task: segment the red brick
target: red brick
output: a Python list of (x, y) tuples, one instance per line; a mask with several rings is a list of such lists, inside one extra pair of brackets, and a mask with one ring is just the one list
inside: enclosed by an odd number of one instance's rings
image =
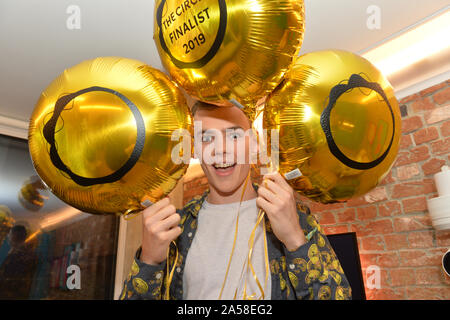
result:
[(404, 213), (423, 211), (427, 210), (427, 206), (426, 197), (414, 197), (414, 198), (402, 200), (403, 209)]
[(397, 215), (402, 213), (401, 206), (399, 201), (393, 200), (395, 201), (391, 201), (380, 204), (378, 206), (379, 215), (384, 217)]
[(408, 149), (413, 145), (413, 141), (412, 140), (411, 135), (407, 134), (408, 135), (402, 135), (400, 140), (399, 149), (402, 150)]
[(397, 268), (390, 270), (391, 282), (393, 287), (398, 286), (405, 286), (414, 285), (415, 283), (415, 272), (413, 268)]
[(406, 297), (406, 290), (403, 288), (396, 288), (395, 290), (390, 288), (383, 288), (379, 290), (375, 289), (371, 290), (370, 289), (366, 289), (366, 299), (369, 300), (404, 300)]
[(418, 116), (415, 116), (405, 119), (402, 120), (402, 132), (404, 133), (408, 133), (416, 130), (422, 128), (423, 124), (422, 119)]
[(409, 250), (399, 251), (400, 259), (400, 265), (403, 266), (413, 267), (432, 266), (440, 265), (443, 253), (445, 253), (446, 249), (428, 249), (424, 250), (414, 249)]
[(433, 95), (433, 100), (438, 104), (443, 104), (449, 101), (450, 101), (450, 87), (448, 87), (438, 92)]
[(410, 249), (411, 248), (428, 248), (433, 247), (433, 231), (429, 230), (425, 231), (411, 232), (408, 235), (408, 240)]
[(443, 286), (441, 287), (420, 287), (420, 289), (414, 287), (406, 288), (406, 296), (408, 300), (449, 300), (450, 294), (450, 286)]
[(314, 213), (323, 212), (329, 211), (328, 205), (316, 202), (312, 202), (309, 206), (310, 210)]
[(365, 194), (364, 197), (365, 201), (369, 203), (373, 203), (383, 201), (387, 199), (387, 195), (385, 187), (379, 186), (381, 187), (378, 187)]
[(403, 166), (401, 166), (397, 167), (397, 178), (401, 181), (409, 180), (410, 179), (419, 175), (420, 175), (420, 170), (417, 164), (415, 163), (412, 164)]
[(444, 137), (450, 136), (450, 120), (448, 121), (447, 121), (441, 124), (440, 128), (441, 134)]
[[(381, 256), (381, 253), (360, 253), (360, 257), (361, 265), (362, 269), (366, 269), (368, 266), (373, 265), (378, 265), (377, 259)], [(362, 251), (360, 247), (359, 249), (361, 251)]]
[(439, 135), (438, 131), (436, 127), (431, 127), (427, 128), (424, 128), (417, 131), (413, 134), (415, 143), (417, 145), (419, 145), (423, 143), (438, 139)]
[(321, 213), (318, 220), (319, 220), (319, 224), (324, 225), (326, 225), (335, 224), (336, 222), (333, 212), (327, 211), (329, 212), (325, 212)]
[(346, 202), (344, 202), (346, 201), (338, 202), (325, 205), (328, 207), (328, 210), (332, 210), (333, 211), (341, 209), (346, 208)]
[(450, 105), (447, 105), (447, 106), (436, 108), (432, 110), (425, 112), (424, 117), (425, 121), (426, 119), (427, 124), (431, 124), (439, 122), (450, 119)]
[(444, 82), (438, 84), (421, 91), (419, 93), (422, 97), (433, 93), (447, 86), (448, 85)]
[(347, 210), (339, 212), (336, 213), (337, 221), (341, 223), (346, 222), (353, 222), (355, 219), (355, 211), (357, 211), (353, 208), (352, 208), (347, 209)]
[(422, 165), (422, 169), (425, 176), (434, 174), (440, 171), (442, 166), (446, 164), (446, 161), (441, 159), (440, 159), (435, 158), (428, 161)]
[(434, 142), (431, 144), (432, 152), (437, 155), (446, 155), (450, 153), (450, 137), (445, 139), (444, 139)]
[(353, 198), (348, 200), (347, 202), (347, 206), (350, 207), (355, 207), (365, 205), (369, 204), (368, 203), (364, 197), (365, 196), (360, 196), (362, 197)]
[(384, 250), (385, 245), (384, 244), (383, 238), (380, 236), (370, 236), (366, 237), (362, 237), (361, 240), (362, 246), (361, 244), (362, 250), (373, 251), (380, 251)]
[(364, 223), (355, 223), (351, 225), (351, 227), (352, 231), (357, 232), (358, 237), (359, 236), (365, 236), (370, 235), (387, 234), (391, 233), (394, 231), (392, 221), (389, 219), (378, 219), (380, 220), (371, 221)]
[(347, 225), (338, 225), (334, 226), (324, 226), (323, 229), (325, 234), (327, 235), (336, 234), (345, 233), (349, 232), (348, 227)]
[(381, 182), (380, 181), (380, 186), (385, 185), (392, 183), (396, 181), (393, 176), (393, 170), (391, 169), (383, 178)]
[(333, 211), (338, 209), (345, 208), (346, 206), (345, 202), (340, 202), (329, 204), (324, 204), (316, 202), (312, 202), (309, 206), (312, 212), (324, 212)]
[(425, 98), (419, 99), (413, 102), (412, 102), (411, 106), (414, 111), (415, 112), (419, 112), (433, 109), (435, 105), (434, 104), (431, 100), (431, 99), (427, 97)]
[(401, 99), (399, 102), (400, 105), (420, 99), (420, 95), (418, 94), (415, 94), (411, 95)]
[(444, 230), (440, 231), (436, 231), (436, 245), (442, 247), (450, 247), (450, 230)]
[(382, 268), (389, 268), (398, 267), (399, 265), (399, 256), (397, 252), (383, 252), (381, 256), (378, 259), (378, 265)]
[(422, 145), (422, 146), (416, 147), (412, 149), (409, 151), (400, 151), (397, 156), (394, 166), (398, 167), (404, 165), (418, 162), (426, 160), (430, 157), (428, 145)]
[(365, 220), (370, 220), (374, 219), (377, 215), (377, 207), (372, 205), (372, 206), (365, 207), (359, 208), (357, 210), (357, 216), (358, 220), (364, 221)]
[(416, 284), (419, 285), (433, 285), (440, 284), (442, 283), (442, 279), (440, 267), (436, 266), (437, 267), (428, 267), (418, 268), (415, 270), (416, 276)]
[(400, 198), (420, 195), (424, 195), (435, 191), (434, 183), (432, 179), (424, 179), (423, 181), (415, 182), (405, 182), (401, 184), (396, 184), (393, 189), (391, 197), (397, 199), (395, 198)]
[(208, 187), (208, 185), (207, 184), (201, 185), (199, 181), (191, 181), (195, 184), (193, 185), (187, 185), (189, 186), (184, 185), (183, 200), (184, 203), (186, 203), (192, 199), (194, 197), (198, 195), (202, 195)]
[(402, 233), (400, 234), (394, 234), (384, 235), (384, 241), (386, 245), (387, 250), (397, 250), (405, 248), (408, 248), (407, 234)]
[(427, 230), (431, 229), (431, 220), (429, 216), (427, 215), (417, 215), (415, 216), (408, 216), (396, 218), (394, 218), (393, 223), (395, 232), (399, 232), (419, 230)]

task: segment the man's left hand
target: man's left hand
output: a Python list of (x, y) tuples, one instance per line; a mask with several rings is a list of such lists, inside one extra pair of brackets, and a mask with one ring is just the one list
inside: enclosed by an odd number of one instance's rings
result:
[(257, 205), (265, 211), (269, 219), (273, 231), (276, 236), (285, 246), (290, 251), (294, 251), (307, 242), (299, 222), (299, 218), (297, 213), (296, 202), (293, 189), (277, 171), (276, 173), (266, 174), (264, 177), (263, 183), (258, 189)]

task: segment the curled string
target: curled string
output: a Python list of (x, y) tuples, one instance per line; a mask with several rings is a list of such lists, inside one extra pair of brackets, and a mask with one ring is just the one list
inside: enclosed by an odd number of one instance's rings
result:
[(165, 286), (166, 290), (165, 291), (164, 300), (170, 300), (170, 287), (173, 277), (175, 269), (177, 264), (178, 258), (178, 249), (175, 241), (172, 241), (172, 243), (175, 247), (175, 252), (176, 254), (174, 262), (172, 268), (169, 273), (169, 266), (170, 262), (169, 258), (170, 252), (170, 244), (167, 251), (167, 262), (166, 267), (167, 265), (165, 281)]
[(231, 263), (235, 248), (237, 238), (238, 228), (239, 222), (240, 208), (245, 192), (248, 181), (250, 177), (250, 172), (249, 172), (245, 180), (244, 187), (242, 191), (242, 192), (239, 205), (237, 214), (236, 219), (235, 231), (233, 244), (232, 249), (227, 267), (223, 283), (220, 291), (218, 300), (221, 300), (222, 294), (225, 286), (229, 271)]
[[(240, 279), (238, 283), (241, 283), (243, 276), (244, 278), (243, 300), (247, 300), (264, 299), (266, 295), (264, 289), (266, 288), (269, 274), (268, 253), (266, 234), (265, 213), (262, 209), (260, 209), (257, 216), (256, 223), (251, 233), (248, 243), (249, 250), (247, 256), (247, 258), (243, 265), (241, 272)], [(262, 286), (254, 269), (252, 262), (252, 258), (256, 235), (257, 229), (262, 221), (263, 226), (262, 233), (263, 231), (264, 249), (265, 273), (264, 287)], [(256, 292), (249, 295), (247, 293), (247, 289), (248, 281), (247, 276), (250, 270), (253, 278), (257, 285), (261, 294), (258, 298)], [(235, 289), (234, 298), (236, 300), (238, 295), (239, 286)], [(263, 111), (262, 108), (256, 112), (255, 120)], [(271, 161), (269, 159), (269, 168), (272, 173), (274, 169)], [(253, 129), (257, 132), (255, 127), (253, 125)], [(244, 274), (244, 269), (246, 271)]]

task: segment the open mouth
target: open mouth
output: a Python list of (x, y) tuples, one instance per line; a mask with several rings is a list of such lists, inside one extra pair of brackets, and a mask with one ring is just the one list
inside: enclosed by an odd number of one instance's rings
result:
[(222, 164), (216, 163), (218, 164), (214, 164), (213, 167), (215, 170), (215, 172), (217, 175), (224, 176), (231, 174), (233, 172), (236, 165), (236, 163), (228, 163)]

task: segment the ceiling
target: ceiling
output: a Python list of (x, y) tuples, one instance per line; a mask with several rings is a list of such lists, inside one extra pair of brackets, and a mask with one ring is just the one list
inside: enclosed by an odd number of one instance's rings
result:
[[(0, 117), (27, 121), (42, 90), (59, 74), (66, 68), (84, 60), (100, 56), (121, 56), (141, 60), (157, 68), (162, 69), (153, 39), (153, 13), (154, 1), (149, 0), (0, 0)], [(450, 4), (450, 0), (436, 0), (430, 1), (412, 0), (305, 0), (306, 16), (306, 31), (301, 53), (331, 48), (348, 50), (357, 53), (361, 53), (394, 34), (426, 18)], [(66, 22), (70, 14), (65, 12), (70, 5), (79, 5), (81, 16), (81, 29), (71, 30), (66, 27)], [(367, 26), (368, 13), (367, 8), (373, 5), (379, 7), (381, 20), (380, 29), (370, 30)]]

